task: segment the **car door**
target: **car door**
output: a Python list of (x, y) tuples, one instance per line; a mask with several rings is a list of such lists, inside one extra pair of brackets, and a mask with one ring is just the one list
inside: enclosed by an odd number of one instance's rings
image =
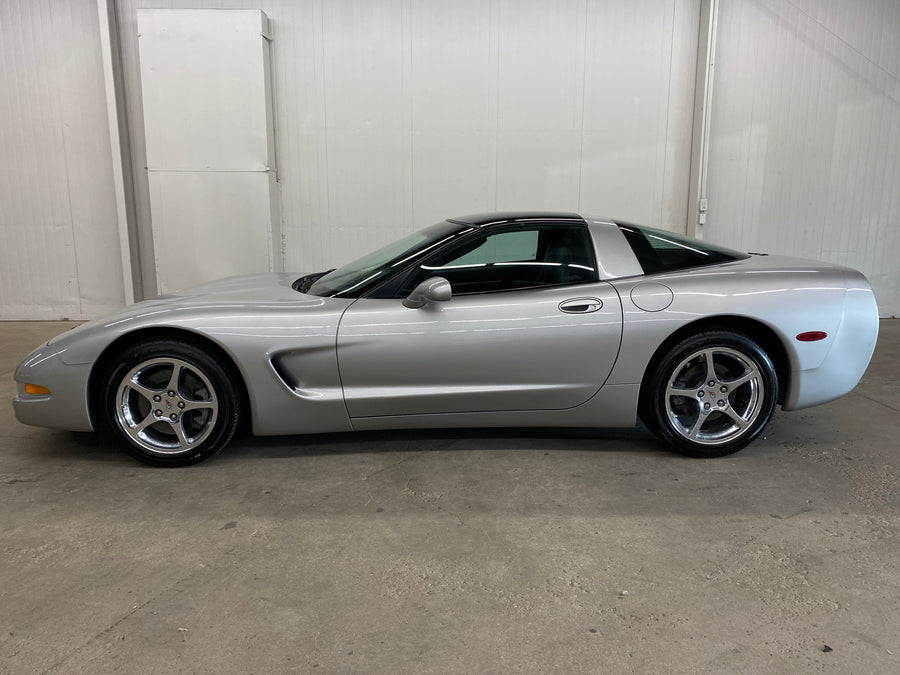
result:
[[(589, 234), (583, 225), (531, 224), (480, 232), (416, 266), (397, 289), (396, 297), (360, 298), (342, 316), (337, 339), (338, 361), (346, 405), (352, 418), (383, 416), (496, 411), (565, 409), (585, 402), (602, 386), (617, 357), (622, 329), (622, 311), (618, 294), (610, 284), (598, 280)], [(404, 306), (403, 299), (418, 282), (437, 276), (447, 278), (455, 295), (446, 302), (430, 302), (415, 310)]]

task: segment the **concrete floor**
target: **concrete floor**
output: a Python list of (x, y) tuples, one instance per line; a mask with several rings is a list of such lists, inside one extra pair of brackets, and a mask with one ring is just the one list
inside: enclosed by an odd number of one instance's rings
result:
[(859, 388), (838, 402), (805, 411), (776, 414), (764, 437), (738, 455), (718, 460), (690, 460), (668, 453), (647, 434), (540, 431), (390, 433), (261, 439), (242, 438), (205, 465), (173, 470), (146, 468), (97, 437), (20, 426), (12, 414), (12, 368), (32, 347), (69, 326), (63, 323), (0, 323), (0, 498), (0, 672), (311, 672), (420, 673), (483, 672), (900, 672), (900, 321), (884, 321), (875, 359)]

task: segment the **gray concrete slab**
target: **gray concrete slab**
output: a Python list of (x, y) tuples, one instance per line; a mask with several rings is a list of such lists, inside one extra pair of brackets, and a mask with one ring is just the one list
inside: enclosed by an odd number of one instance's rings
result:
[(12, 417), (12, 368), (32, 347), (69, 326), (63, 323), (0, 323), (0, 589), (0, 672), (307, 672), (311, 673), (580, 672), (900, 672), (900, 518), (897, 513), (900, 475), (900, 321), (884, 321), (874, 362), (857, 390), (840, 400), (811, 410), (777, 414), (764, 437), (737, 455), (717, 460), (690, 460), (669, 453), (646, 434), (545, 431), (419, 432), (252, 439), (243, 437), (208, 463), (184, 469), (148, 469), (96, 437), (21, 426)]

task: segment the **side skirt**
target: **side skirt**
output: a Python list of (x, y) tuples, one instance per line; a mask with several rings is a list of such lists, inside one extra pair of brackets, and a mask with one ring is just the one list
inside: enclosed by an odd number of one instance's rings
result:
[(637, 409), (640, 384), (627, 385), (607, 385), (600, 389), (591, 399), (576, 407), (563, 410), (535, 410), (411, 415), (352, 418), (351, 422), (354, 430), (360, 431), (398, 429), (507, 427), (522, 427), (625, 428), (637, 426)]

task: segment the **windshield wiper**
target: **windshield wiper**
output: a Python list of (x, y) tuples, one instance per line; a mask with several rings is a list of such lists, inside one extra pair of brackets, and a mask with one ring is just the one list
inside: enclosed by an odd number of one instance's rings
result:
[(335, 270), (335, 267), (326, 271), (309, 274), (302, 277), (293, 282), (292, 287), (295, 290), (302, 293), (306, 293), (318, 279)]

